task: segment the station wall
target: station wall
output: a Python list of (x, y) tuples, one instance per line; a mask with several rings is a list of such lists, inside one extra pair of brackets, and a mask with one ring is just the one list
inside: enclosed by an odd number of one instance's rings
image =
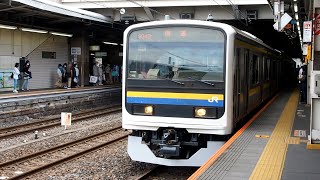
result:
[[(29, 86), (33, 89), (48, 88), (53, 88), (55, 83), (57, 79), (57, 72), (58, 64), (68, 63), (68, 53), (69, 51), (67, 38), (58, 36), (51, 36), (45, 40), (43, 43), (28, 55), (28, 60), (30, 61), (31, 65), (32, 78), (29, 82)], [(49, 58), (43, 58), (43, 52), (48, 52), (55, 53), (55, 57)]]
[[(21, 57), (26, 57), (31, 61), (31, 66), (30, 70), (33, 74), (33, 78), (29, 81), (30, 89), (46, 88), (50, 88), (54, 86), (56, 75), (56, 70), (59, 63), (63, 64), (68, 61), (68, 42), (66, 37), (55, 36), (47, 34), (43, 34), (27, 32), (24, 32), (17, 29), (15, 30), (0, 29), (0, 91), (4, 91), (8, 90), (12, 88), (13, 82), (9, 77), (13, 69), (15, 63), (18, 62)], [(51, 52), (55, 53), (55, 58), (43, 58), (42, 53), (44, 52)]]

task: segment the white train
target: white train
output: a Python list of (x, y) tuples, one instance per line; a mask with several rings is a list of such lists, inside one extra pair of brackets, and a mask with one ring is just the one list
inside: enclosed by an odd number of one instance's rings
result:
[(278, 59), (279, 53), (252, 35), (226, 24), (213, 22), (192, 20), (168, 20), (143, 23), (130, 26), (124, 31), (123, 73), (122, 125), (124, 129), (133, 130), (128, 139), (128, 154), (133, 160), (138, 161), (170, 166), (200, 166), (222, 146), (226, 137), (231, 134), (239, 121), (276, 92), (280, 81), (280, 70), (282, 61)]

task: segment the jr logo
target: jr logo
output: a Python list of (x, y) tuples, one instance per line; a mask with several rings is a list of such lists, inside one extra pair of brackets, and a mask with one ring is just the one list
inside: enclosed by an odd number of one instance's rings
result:
[(207, 100), (209, 101), (208, 102), (212, 103), (213, 102), (218, 103), (218, 97), (212, 96), (212, 98)]

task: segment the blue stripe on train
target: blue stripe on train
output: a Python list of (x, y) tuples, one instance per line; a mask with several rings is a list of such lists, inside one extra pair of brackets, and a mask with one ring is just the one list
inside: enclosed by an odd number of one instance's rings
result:
[(160, 98), (151, 98), (133, 97), (127, 97), (127, 103), (146, 104), (158, 104), (177, 105), (185, 105), (202, 106), (219, 107), (223, 107), (223, 100), (218, 100), (218, 102), (210, 102), (207, 100), (188, 99), (184, 99)]

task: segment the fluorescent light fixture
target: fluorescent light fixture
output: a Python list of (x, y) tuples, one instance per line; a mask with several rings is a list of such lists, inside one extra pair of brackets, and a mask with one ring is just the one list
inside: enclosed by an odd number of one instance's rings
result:
[(107, 42), (103, 42), (104, 44), (113, 45), (119, 45), (117, 43)]
[(295, 19), (298, 20), (299, 20), (299, 18), (298, 13), (295, 13)]
[(50, 32), (50, 34), (55, 35), (62, 36), (71, 37), (74, 35), (70, 34), (63, 33), (57, 32)]
[(299, 21), (297, 21), (297, 26), (300, 26)]
[(18, 28), (14, 26), (5, 25), (1, 25), (0, 23), (0, 28), (6, 29), (10, 29), (13, 30)]
[(273, 49), (279, 53), (281, 53), (281, 51), (277, 49)]
[(123, 46), (123, 44), (121, 44), (119, 45)]
[(298, 12), (298, 7), (296, 3), (294, 5), (294, 11), (297, 12)]
[(22, 31), (31, 32), (40, 33), (44, 34), (48, 32), (49, 31), (35, 29), (25, 28), (21, 28)]
[(293, 0), (295, 2), (298, 0)]

